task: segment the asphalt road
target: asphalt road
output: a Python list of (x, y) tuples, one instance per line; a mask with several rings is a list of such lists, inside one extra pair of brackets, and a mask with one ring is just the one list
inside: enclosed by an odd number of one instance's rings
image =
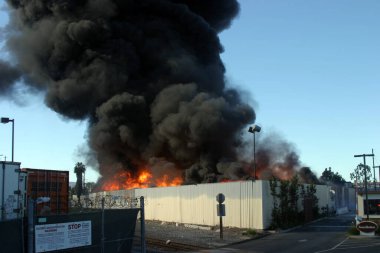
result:
[(254, 240), (216, 250), (215, 252), (242, 252), (265, 253), (320, 253), (324, 252), (333, 253), (380, 253), (380, 237), (364, 237), (360, 236), (354, 237), (347, 237), (347, 232), (355, 215), (350, 214), (327, 218), (309, 224), (291, 231), (274, 234), (257, 240)]

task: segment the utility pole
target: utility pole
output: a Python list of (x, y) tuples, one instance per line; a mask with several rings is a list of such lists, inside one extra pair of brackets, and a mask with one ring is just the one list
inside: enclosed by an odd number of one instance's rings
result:
[[(380, 166), (373, 166), (374, 170), (374, 174), (375, 172), (376, 167), (378, 170), (379, 168), (379, 180), (380, 178)], [(375, 184), (375, 190), (376, 188), (376, 182)]]
[(373, 154), (363, 154), (361, 155), (354, 155), (354, 157), (363, 157), (364, 167), (364, 180), (365, 188), (366, 204), (366, 208), (367, 220), (369, 220), (369, 210), (368, 195), (367, 178), (366, 161), (366, 157), (372, 157), (375, 155)]
[(374, 155), (374, 151), (372, 148), (372, 153), (373, 157), (372, 155), (373, 167), (373, 173), (374, 171), (373, 175), (374, 189), (376, 192), (376, 183), (375, 168)]
[(256, 179), (256, 146), (255, 148), (256, 144), (255, 133), (261, 131), (261, 127), (257, 125), (250, 126), (248, 132), (253, 133), (253, 174), (254, 182)]

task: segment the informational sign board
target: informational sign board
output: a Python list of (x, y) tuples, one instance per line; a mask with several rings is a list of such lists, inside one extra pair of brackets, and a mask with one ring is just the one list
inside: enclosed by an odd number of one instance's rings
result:
[(71, 248), (84, 246), (91, 245), (92, 241), (91, 231), (91, 221), (77, 221), (73, 222), (52, 224), (36, 225), (35, 228), (35, 246), (36, 252), (44, 252)]
[(227, 215), (225, 213), (225, 205), (223, 204), (217, 204), (217, 216), (223, 216)]
[(378, 227), (377, 223), (370, 221), (362, 221), (356, 225), (357, 229), (359, 230), (361, 235), (368, 235), (373, 236), (375, 235), (375, 231), (379, 228)]

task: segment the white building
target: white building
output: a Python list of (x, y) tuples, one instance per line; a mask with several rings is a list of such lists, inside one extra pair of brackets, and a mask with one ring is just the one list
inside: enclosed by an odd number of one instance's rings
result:
[[(377, 188), (371, 187), (369, 187), (368, 192), (368, 200), (369, 218), (375, 218), (379, 219), (380, 217), (380, 186), (379, 184)], [(367, 217), (366, 206), (366, 196), (365, 192), (363, 188), (359, 188), (357, 193), (357, 197), (358, 207), (357, 214), (362, 217)]]

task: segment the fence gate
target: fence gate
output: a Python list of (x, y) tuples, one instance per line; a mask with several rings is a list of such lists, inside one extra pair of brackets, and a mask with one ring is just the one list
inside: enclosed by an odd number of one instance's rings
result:
[(141, 252), (146, 252), (145, 239), (145, 230), (144, 197), (136, 198), (106, 195), (92, 198), (84, 198), (79, 205), (88, 208), (82, 208), (82, 212), (72, 213), (65, 215), (56, 215), (36, 216), (34, 212), (37, 204), (33, 200), (29, 199), (28, 210), (28, 224), (26, 250), (18, 252), (36, 253), (41, 252), (55, 252), (106, 253), (131, 252), (138, 213), (140, 213), (141, 239)]

